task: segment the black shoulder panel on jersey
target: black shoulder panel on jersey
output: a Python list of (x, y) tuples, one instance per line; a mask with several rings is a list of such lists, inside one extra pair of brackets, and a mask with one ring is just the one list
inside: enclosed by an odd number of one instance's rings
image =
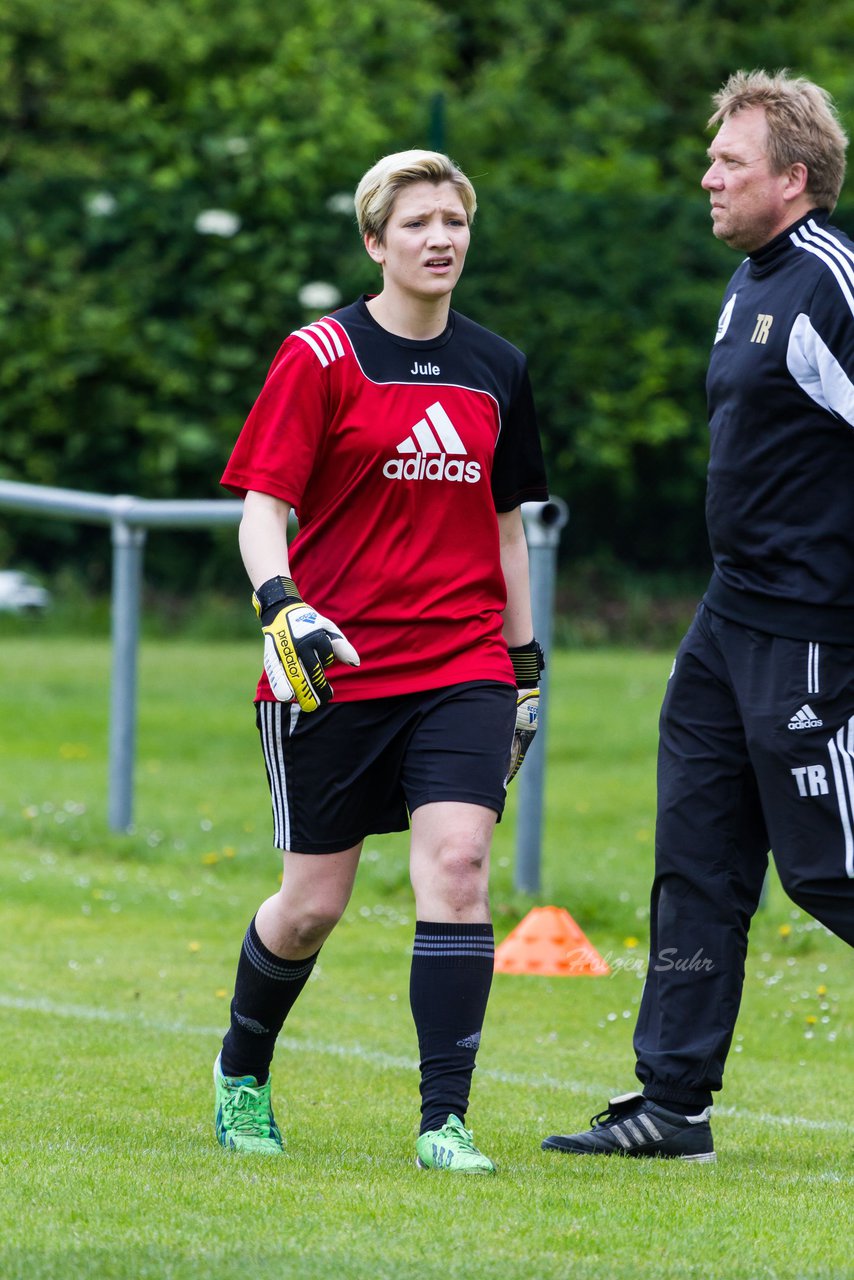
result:
[(368, 310), (363, 298), (331, 316), (346, 330), (362, 372), (372, 381), (383, 384), (391, 383), (463, 386), (488, 393), (496, 399), (503, 413), (518, 391), (526, 367), (523, 353), (499, 336), (452, 310), (446, 330), (436, 339), (424, 341), (405, 339), (390, 333), (377, 324)]

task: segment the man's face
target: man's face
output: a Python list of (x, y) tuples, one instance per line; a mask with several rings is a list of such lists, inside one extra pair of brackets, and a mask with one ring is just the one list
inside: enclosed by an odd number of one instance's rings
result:
[(783, 193), (791, 190), (791, 176), (788, 171), (776, 175), (771, 170), (767, 155), (767, 125), (763, 107), (752, 107), (737, 113), (723, 122), (708, 151), (710, 165), (700, 184), (710, 195), (714, 235), (733, 248), (748, 252), (759, 249), (799, 216), (800, 212)]
[(402, 189), (395, 200), (381, 245), (372, 235), (365, 238), (369, 254), (383, 266), (384, 288), (422, 299), (435, 299), (450, 294), (462, 271), (469, 243), (470, 233), (465, 209), (454, 185), (450, 182), (434, 183), (426, 181), (410, 184)]

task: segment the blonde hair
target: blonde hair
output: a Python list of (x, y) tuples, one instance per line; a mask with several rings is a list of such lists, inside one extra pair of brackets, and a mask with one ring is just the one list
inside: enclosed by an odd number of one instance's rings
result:
[(473, 220), (477, 205), (475, 191), (469, 179), (446, 155), (432, 151), (413, 149), (387, 155), (374, 164), (362, 177), (355, 192), (355, 207), (360, 234), (373, 236), (382, 244), (386, 227), (395, 201), (400, 191), (411, 184), (425, 181), (437, 184), (448, 181), (455, 187), (463, 205), (469, 225)]
[(804, 78), (791, 77), (787, 69), (782, 69), (771, 75), (760, 69), (749, 72), (740, 70), (732, 75), (713, 98), (716, 109), (707, 124), (712, 128), (743, 110), (759, 106), (764, 110), (768, 128), (768, 157), (773, 172), (779, 173), (794, 163), (803, 163), (808, 170), (807, 192), (817, 205), (832, 211), (836, 204), (844, 181), (848, 138), (839, 121), (836, 109), (829, 94), (819, 86)]

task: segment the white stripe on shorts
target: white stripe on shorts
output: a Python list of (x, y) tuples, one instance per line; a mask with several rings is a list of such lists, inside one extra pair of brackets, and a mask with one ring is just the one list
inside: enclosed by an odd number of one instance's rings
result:
[(818, 642), (809, 642), (808, 649), (808, 657), (807, 690), (808, 694), (815, 695), (820, 692), (819, 679), (819, 665), (820, 647)]
[(854, 878), (854, 717), (851, 717), (846, 726), (841, 727), (833, 738), (828, 741), (828, 745), (845, 843), (845, 863), (846, 873), (849, 878)]
[[(292, 734), (300, 710), (297, 703), (261, 702), (260, 709), (261, 742), (271, 790), (274, 836), (274, 846), (283, 849), (290, 848), (290, 814), (283, 745), (283, 731), (288, 737)], [(287, 723), (282, 724), (288, 714)]]

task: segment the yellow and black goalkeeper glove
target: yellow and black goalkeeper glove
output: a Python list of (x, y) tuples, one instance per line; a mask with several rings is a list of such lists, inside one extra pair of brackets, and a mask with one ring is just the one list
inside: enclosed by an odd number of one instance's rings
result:
[(300, 596), (292, 579), (280, 576), (265, 581), (253, 594), (253, 604), (262, 624), (264, 639), (264, 665), (274, 696), (281, 702), (297, 700), (301, 709), (309, 713), (332, 700), (333, 692), (324, 670), (337, 659), (352, 666), (360, 665), (358, 654), (335, 625), (304, 602)]
[(539, 677), (545, 666), (543, 651), (535, 639), (526, 645), (508, 649), (517, 685), (517, 705), (516, 722), (511, 752), (510, 764), (506, 780), (506, 785), (516, 776), (537, 731), (539, 707)]

